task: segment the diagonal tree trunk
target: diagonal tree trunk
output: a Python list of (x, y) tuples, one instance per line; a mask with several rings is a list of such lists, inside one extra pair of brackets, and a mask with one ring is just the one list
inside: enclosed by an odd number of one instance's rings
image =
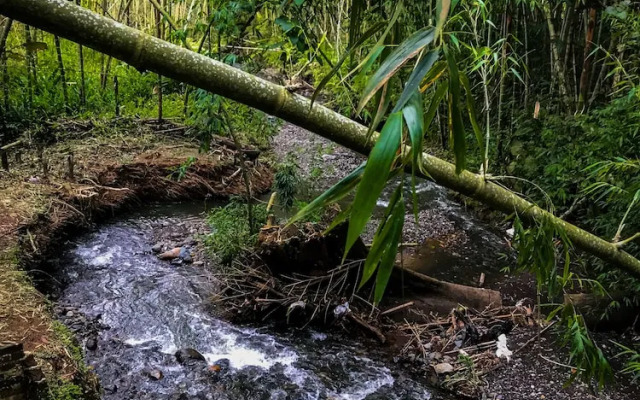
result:
[[(0, 0), (0, 13), (73, 41), (80, 43), (128, 63), (141, 70), (149, 70), (212, 92), (281, 118), (325, 137), (339, 144), (364, 154), (369, 152), (378, 135), (367, 138), (368, 128), (321, 105), (310, 106), (310, 101), (304, 97), (290, 93), (285, 87), (277, 85), (202, 55), (187, 50), (98, 15), (64, 0)], [(423, 154), (422, 167), (435, 182), (486, 204), (491, 207), (509, 214), (516, 212), (524, 220), (530, 222), (545, 220), (564, 230), (574, 245), (635, 277), (640, 279), (640, 261), (622, 250), (618, 246), (568, 223), (502, 187), (468, 171), (457, 174), (455, 165), (428, 154)]]

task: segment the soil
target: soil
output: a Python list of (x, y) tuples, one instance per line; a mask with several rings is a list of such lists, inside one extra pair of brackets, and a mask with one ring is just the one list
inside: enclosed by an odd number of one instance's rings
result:
[[(82, 360), (75, 359), (66, 334), (56, 325), (50, 303), (36, 288), (45, 286), (49, 278), (44, 261), (56, 257), (56, 246), (64, 244), (65, 239), (103, 218), (113, 215), (118, 211), (154, 199), (171, 200), (225, 197), (244, 193), (244, 186), (239, 169), (237, 152), (226, 145), (229, 141), (212, 142), (212, 151), (206, 154), (200, 153), (197, 144), (184, 137), (184, 127), (172, 123), (129, 119), (118, 119), (107, 121), (57, 121), (46, 125), (46, 142), (35, 143), (28, 140), (39, 136), (33, 133), (24, 134), (22, 143), (9, 151), (10, 171), (0, 171), (0, 341), (22, 342), (26, 351), (33, 352), (50, 382), (71, 381), (80, 373)], [(271, 187), (272, 173), (268, 167), (256, 160), (247, 165), (251, 172), (253, 192), (262, 193)], [(191, 166), (183, 164), (191, 157), (197, 159)], [(73, 176), (69, 172), (70, 155), (73, 159)], [(30, 269), (30, 276), (23, 269)]]

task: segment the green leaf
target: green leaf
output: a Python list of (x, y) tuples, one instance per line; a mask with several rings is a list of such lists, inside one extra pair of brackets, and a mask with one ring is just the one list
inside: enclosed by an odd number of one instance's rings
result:
[(367, 5), (365, 0), (353, 0), (351, 7), (349, 21), (349, 48), (355, 48), (354, 44), (358, 38), (363, 20), (363, 15)]
[(322, 80), (318, 85), (313, 94), (311, 98), (311, 107), (312, 107), (318, 95), (321, 91), (328, 83), (331, 79), (334, 76), (338, 73), (342, 65), (347, 58), (360, 46), (368, 39), (380, 30), (386, 24), (379, 22), (365, 32), (342, 56), (332, 69)]
[(455, 157), (456, 173), (458, 174), (465, 169), (466, 158), (466, 144), (464, 126), (461, 115), (460, 108), (460, 79), (456, 61), (452, 53), (444, 46), (444, 53), (448, 63), (450, 80), (449, 81), (449, 96), (450, 94), (449, 109), (452, 133), (451, 131), (452, 143)]
[(437, 0), (436, 9), (436, 14), (437, 20), (436, 27), (436, 31), (440, 34), (445, 22), (448, 15), (451, 4), (451, 0)]
[(413, 71), (406, 84), (402, 94), (399, 99), (392, 112), (396, 112), (403, 108), (406, 103), (413, 95), (416, 90), (419, 90), (420, 84), (425, 76), (432, 67), (439, 56), (439, 50), (437, 49), (429, 52), (423, 57)]
[(403, 114), (408, 130), (411, 143), (412, 157), (412, 194), (414, 217), (417, 224), (418, 220), (418, 210), (415, 173), (417, 167), (421, 169), (422, 145), (425, 132), (423, 114), (423, 103), (421, 93), (416, 89), (411, 99), (403, 109)]
[(383, 296), (389, 280), (392, 271), (395, 265), (395, 261), (402, 232), (404, 221), (405, 210), (404, 209), (404, 203), (402, 195), (394, 208), (394, 211), (389, 222), (392, 226), (388, 242), (389, 242), (381, 259), (376, 278), (376, 283), (374, 295), (374, 303), (378, 305)]
[(410, 100), (402, 110), (403, 114), (409, 133), (411, 143), (414, 166), (418, 164), (418, 160), (422, 152), (422, 141), (424, 134), (423, 104), (421, 95), (419, 91), (415, 90)]
[(353, 202), (353, 207), (350, 219), (345, 250), (345, 256), (356, 241), (369, 220), (379, 196), (386, 183), (392, 165), (399, 147), (402, 129), (402, 113), (395, 113), (390, 115), (382, 130), (379, 138), (370, 154), (360, 183)]
[(371, 98), (407, 61), (414, 57), (427, 45), (433, 41), (434, 37), (434, 32), (433, 28), (423, 28), (401, 43), (385, 60), (376, 72), (369, 80), (363, 92), (362, 98), (358, 107), (358, 113), (366, 105)]
[(316, 198), (310, 203), (302, 209), (297, 212), (289, 221), (287, 225), (294, 223), (308, 216), (317, 210), (337, 201), (346, 196), (360, 181), (363, 175), (365, 169), (366, 163), (363, 163), (350, 174), (341, 180), (322, 194)]
[(466, 104), (470, 120), (477, 142), (480, 149), (483, 149), (482, 132), (477, 121), (474, 104), (473, 98), (468, 77), (464, 72), (460, 72), (460, 81), (464, 88), (466, 93)]
[(389, 235), (392, 231), (393, 223), (388, 223), (389, 218), (393, 212), (397, 202), (400, 198), (402, 194), (402, 185), (398, 185), (396, 189), (389, 200), (389, 203), (385, 211), (385, 214), (376, 231), (373, 238), (372, 244), (364, 264), (361, 280), (359, 285), (359, 289), (363, 287), (373, 275), (389, 243)]

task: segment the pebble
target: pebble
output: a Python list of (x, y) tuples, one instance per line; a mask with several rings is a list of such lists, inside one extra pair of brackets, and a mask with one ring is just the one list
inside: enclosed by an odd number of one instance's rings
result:
[(91, 351), (93, 351), (97, 349), (98, 345), (97, 340), (94, 338), (89, 338), (86, 343), (86, 348)]
[(164, 376), (162, 371), (158, 369), (154, 369), (150, 371), (147, 374), (149, 377), (150, 378), (155, 381), (161, 380), (163, 377)]

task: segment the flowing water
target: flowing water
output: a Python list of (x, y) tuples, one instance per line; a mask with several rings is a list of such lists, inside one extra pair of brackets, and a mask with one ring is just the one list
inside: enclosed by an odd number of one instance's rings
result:
[[(153, 226), (170, 225), (191, 215), (170, 210), (172, 217), (150, 212), (109, 223), (77, 239), (60, 259), (62, 288), (58, 301), (62, 321), (77, 331), (87, 347), (86, 359), (100, 377), (106, 399), (421, 399), (440, 398), (419, 380), (409, 377), (393, 365), (388, 365), (387, 358), (376, 349), (340, 335), (308, 331), (281, 333), (254, 327), (236, 326), (218, 318), (207, 306), (207, 298), (213, 287), (213, 279), (201, 267), (188, 265), (177, 266), (157, 259), (151, 252)], [(177, 361), (175, 352), (186, 348), (198, 350), (206, 360), (191, 360), (183, 364)], [(79, 315), (88, 323), (74, 322)], [(87, 333), (85, 326), (93, 326), (93, 333)]]

